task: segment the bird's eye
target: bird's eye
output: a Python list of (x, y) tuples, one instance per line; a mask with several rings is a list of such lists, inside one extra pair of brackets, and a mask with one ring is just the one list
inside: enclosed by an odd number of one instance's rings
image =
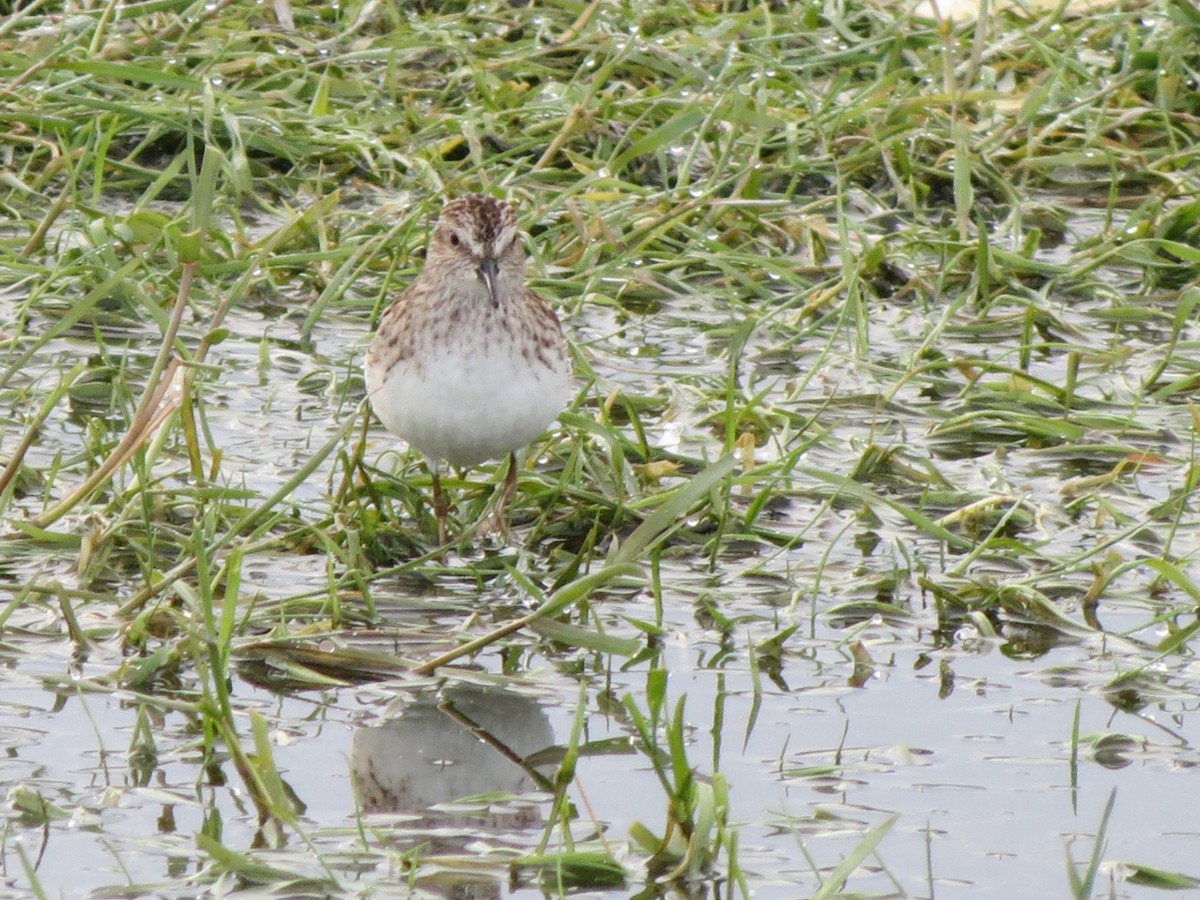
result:
[(450, 232), (450, 243), (456, 247), (460, 245), (460, 239), (456, 232)]

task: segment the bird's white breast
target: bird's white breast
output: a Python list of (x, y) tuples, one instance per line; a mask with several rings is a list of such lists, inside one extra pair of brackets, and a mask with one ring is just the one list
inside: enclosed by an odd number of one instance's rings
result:
[(453, 340), (396, 362), (386, 373), (380, 365), (367, 366), (366, 379), (372, 407), (384, 425), (426, 455), (464, 468), (506, 454), (531, 442), (552, 423), (567, 401), (570, 389), (569, 365), (562, 346), (544, 354), (549, 364), (521, 353), (506, 335), (484, 327), (474, 334), (460, 332)]

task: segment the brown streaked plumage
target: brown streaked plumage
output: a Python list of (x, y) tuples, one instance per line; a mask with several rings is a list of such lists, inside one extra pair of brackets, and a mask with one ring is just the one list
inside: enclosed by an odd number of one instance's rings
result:
[(503, 526), (503, 510), (516, 485), (515, 451), (539, 436), (565, 406), (570, 390), (571, 370), (566, 342), (554, 311), (524, 283), (525, 256), (514, 211), (507, 203), (479, 194), (470, 194), (447, 203), (435, 225), (422, 272), (384, 311), (366, 355), (365, 374), (372, 407), (385, 426), (429, 458), (440, 541), (445, 544), (447, 507), (436, 465), (439, 459), (464, 468), (508, 453), (509, 469), (492, 515)]

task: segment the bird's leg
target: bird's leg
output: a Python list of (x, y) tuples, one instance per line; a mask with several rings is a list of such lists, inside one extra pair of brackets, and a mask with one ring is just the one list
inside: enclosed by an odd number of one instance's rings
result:
[(430, 468), (432, 481), (433, 507), (437, 522), (439, 544), (444, 546), (447, 542), (447, 518), (449, 505), (442, 489), (439, 470), (437, 464), (433, 463)]
[(508, 468), (502, 487), (495, 504), (494, 513), (501, 524), (501, 528), (505, 528), (504, 512), (505, 508), (515, 491), (517, 485), (518, 467), (515, 451), (509, 454)]
[(497, 534), (504, 542), (510, 542), (512, 537), (505, 514), (505, 509), (516, 489), (518, 470), (515, 452), (509, 454), (508, 468), (504, 480), (493, 501), (489, 512), (482, 518), (476, 527), (477, 534)]

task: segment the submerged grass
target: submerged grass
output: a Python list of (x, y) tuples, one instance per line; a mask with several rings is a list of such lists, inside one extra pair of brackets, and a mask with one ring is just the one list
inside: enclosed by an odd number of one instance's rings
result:
[[(349, 629), (385, 624), (380, 595), (465, 596), (451, 606), (502, 620), (482, 637), (424, 623), (405, 636), (401, 656), (419, 675), (491, 646), (505, 676), (533, 649), (590, 678), (620, 665), (663, 672), (664, 601), (684, 598), (753, 674), (757, 715), (763, 674), (773, 681), (819, 614), (846, 626), (932, 607), (939, 641), (966, 624), (992, 639), (1006, 628), (1100, 634), (1108, 610), (1142, 597), (1124, 631), (1168, 630), (1136, 663), (1192, 651), (1197, 578), (1194, 503), (1200, 236), (1199, 13), (1187, 2), (1115, 5), (1078, 17), (1069, 5), (1010, 7), (961, 24), (885, 4), (599, 3), (240, 4), (150, 0), (129, 5), (14, 4), (0, 26), (0, 354), (0, 589), (9, 594), (0, 616), (18, 658), (30, 637), (68, 641), (80, 664), (72, 680), (47, 675), (54, 689), (112, 691), (190, 719), (200, 739), (196, 784), (216, 784), (230, 761), (254, 807), (260, 847), (306, 828), (274, 762), (261, 713), (228, 693), (233, 671), (274, 686), (322, 688), (395, 675), (396, 655), (355, 648)], [(359, 350), (389, 294), (415, 273), (430, 221), (444, 198), (470, 189), (511, 196), (530, 235), (530, 279), (561, 313), (574, 340), (580, 392), (556, 430), (531, 451), (513, 507), (520, 545), (437, 551), (420, 461), (392, 449), (363, 414)], [(638, 822), (635, 872), (603, 841), (571, 839), (574, 765), (559, 766), (553, 815), (564, 841), (516, 858), (511, 870), (554, 894), (656, 879), (750, 893), (756, 876), (740, 865), (720, 767), (699, 781), (687, 756), (681, 699), (672, 717), (651, 692), (619, 711), (630, 743), (656, 774), (668, 815), (662, 839)], [(225, 846), (214, 812), (201, 833), (191, 885), (227, 878), (332, 890), (351, 862), (290, 871)], [(752, 611), (664, 574), (663, 560), (686, 560), (719, 585), (756, 577), (781, 583), (784, 602)], [(361, 852), (419, 879), (494, 863), (362, 841)], [(887, 838), (890, 817), (810, 888), (833, 897)], [(481, 516), (494, 472), (452, 483), (462, 527)], [(648, 597), (614, 629), (592, 602), (598, 594)], [(1107, 809), (1087, 872), (1068, 871), (1075, 896), (1093, 892)], [(1112, 688), (1145, 703), (1159, 686), (1151, 675)], [(856, 671), (869, 678), (871, 657), (850, 635)]]

